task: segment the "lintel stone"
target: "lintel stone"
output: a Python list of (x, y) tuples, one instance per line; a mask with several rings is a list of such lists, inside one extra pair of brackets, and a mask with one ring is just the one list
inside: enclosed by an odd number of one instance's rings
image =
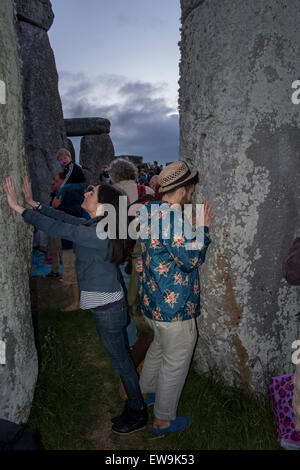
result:
[(65, 119), (65, 124), (67, 136), (80, 136), (91, 135), (108, 134), (110, 131), (110, 120), (98, 117), (92, 117), (90, 118), (77, 118)]

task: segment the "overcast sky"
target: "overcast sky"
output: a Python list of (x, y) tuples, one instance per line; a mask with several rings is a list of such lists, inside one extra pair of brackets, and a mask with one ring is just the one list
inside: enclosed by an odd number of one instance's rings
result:
[[(80, 117), (104, 117), (111, 121), (111, 135), (116, 155), (142, 155), (145, 161), (157, 160), (162, 163), (178, 159), (179, 132), (178, 125), (178, 97), (180, 21), (180, 0), (51, 0), (55, 17), (54, 23), (49, 32), (50, 41), (54, 51), (59, 78), (59, 86), (65, 118)], [(78, 139), (75, 147), (78, 153)]]

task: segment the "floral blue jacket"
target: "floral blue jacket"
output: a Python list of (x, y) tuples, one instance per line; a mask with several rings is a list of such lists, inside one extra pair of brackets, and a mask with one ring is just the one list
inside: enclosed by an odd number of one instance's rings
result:
[[(170, 205), (165, 203), (162, 209), (163, 201), (151, 201), (144, 205), (148, 212), (148, 221), (141, 224), (140, 237), (140, 248), (143, 265), (143, 272), (139, 277), (139, 292), (140, 304), (144, 315), (151, 319), (164, 322), (181, 321), (187, 320), (198, 316), (200, 307), (198, 266), (204, 262), (207, 248), (210, 243), (208, 235), (208, 227), (202, 227), (195, 232), (197, 236), (195, 241), (191, 237), (187, 238), (185, 233), (178, 231), (175, 216), (180, 214), (179, 219), (184, 222), (183, 212), (176, 210), (170, 212)], [(153, 238), (153, 221), (157, 224), (156, 228), (157, 232)], [(201, 238), (202, 244), (196, 242)]]

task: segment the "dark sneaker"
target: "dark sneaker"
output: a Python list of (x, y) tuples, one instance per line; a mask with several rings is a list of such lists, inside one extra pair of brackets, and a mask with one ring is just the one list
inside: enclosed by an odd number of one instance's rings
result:
[(45, 276), (48, 278), (56, 278), (60, 277), (60, 274), (58, 273), (52, 272), (52, 271)]
[(121, 414), (121, 415), (111, 418), (111, 422), (114, 423), (118, 423), (122, 421), (127, 415), (128, 407), (128, 403), (127, 400), (124, 408)]
[(129, 434), (139, 430), (145, 428), (147, 421), (148, 417), (147, 413), (147, 409), (145, 408), (141, 410), (131, 409), (133, 408), (128, 408), (124, 414), (118, 421), (113, 423), (112, 430), (119, 434)]
[[(111, 422), (113, 423), (117, 423), (119, 422), (126, 417), (128, 410), (128, 401), (126, 401), (126, 403), (122, 412), (121, 415), (111, 418)], [(150, 393), (146, 399), (144, 399), (144, 404), (148, 407), (155, 404), (155, 393)]]

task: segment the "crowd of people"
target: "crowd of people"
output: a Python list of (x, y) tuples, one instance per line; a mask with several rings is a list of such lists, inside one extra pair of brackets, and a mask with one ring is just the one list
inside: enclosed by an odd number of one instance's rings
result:
[[(29, 210), (18, 203), (13, 181), (7, 177), (5, 188), (8, 203), (11, 208), (23, 216), (25, 222), (48, 234), (50, 254), (53, 262), (50, 277), (59, 277), (59, 257), (62, 252), (63, 281), (72, 287), (73, 301), (64, 311), (72, 311), (80, 308), (91, 310), (100, 340), (107, 352), (113, 368), (119, 376), (126, 392), (127, 399), (122, 414), (112, 418), (112, 430), (120, 434), (127, 434), (143, 428), (148, 420), (147, 406), (154, 405), (154, 419), (152, 429), (155, 435), (169, 434), (184, 430), (192, 419), (191, 415), (177, 417), (177, 407), (188, 372), (197, 339), (197, 326), (196, 319), (200, 312), (199, 297), (199, 266), (205, 262), (206, 253), (211, 241), (209, 231), (216, 214), (207, 200), (201, 208), (202, 217), (198, 218), (192, 212), (187, 218), (196, 240), (200, 239), (204, 242), (200, 245), (183, 234), (178, 235), (175, 217), (186, 223), (186, 213), (182, 210), (186, 204), (192, 204), (193, 196), (198, 179), (198, 171), (192, 171), (184, 161), (177, 161), (164, 167), (156, 162), (139, 168), (127, 159), (117, 158), (108, 166), (103, 166), (94, 185), (86, 186), (82, 169), (74, 163), (68, 150), (60, 149), (56, 156), (63, 170), (52, 178), (50, 205), (46, 206), (32, 199), (31, 186), (27, 178), (23, 178), (23, 190), (25, 201), (34, 210)], [(120, 196), (127, 196), (128, 213), (127, 224), (136, 219), (138, 208), (146, 208), (148, 215), (144, 235), (140, 231), (140, 238), (136, 239), (121, 236)], [(107, 203), (114, 207), (116, 216), (114, 237), (99, 236), (99, 223), (105, 219)], [(152, 332), (148, 335), (138, 334), (133, 317), (140, 310)], [(159, 230), (155, 237), (151, 237), (151, 226), (153, 214), (157, 214)], [(143, 359), (144, 363), (139, 376), (136, 368)], [(164, 220), (167, 219), (168, 237), (164, 232)]]

